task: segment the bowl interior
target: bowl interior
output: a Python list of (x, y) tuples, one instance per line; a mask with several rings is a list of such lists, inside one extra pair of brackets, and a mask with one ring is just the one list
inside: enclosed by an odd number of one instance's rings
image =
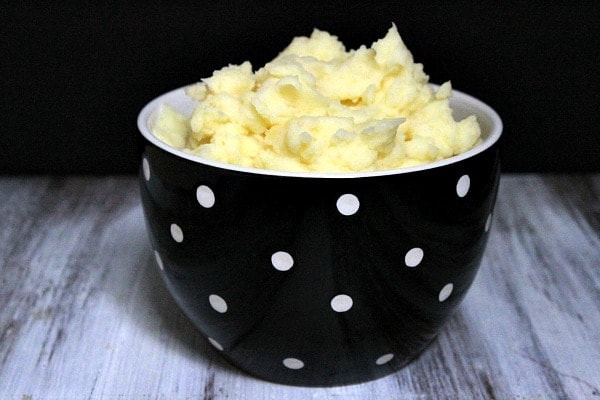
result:
[[(483, 152), (497, 142), (502, 134), (503, 124), (498, 114), (489, 106), (483, 102), (469, 95), (453, 89), (450, 105), (455, 119), (460, 120), (474, 114), (480, 124), (482, 143), (469, 151), (446, 159), (417, 166), (398, 169), (351, 173), (334, 173), (300, 172), (277, 171), (243, 167), (201, 158), (188, 152), (173, 148), (156, 137), (151, 132), (161, 105), (166, 103), (185, 115), (191, 115), (197, 103), (185, 94), (185, 86), (157, 97), (145, 106), (140, 113), (137, 121), (140, 132), (149, 142), (170, 153), (188, 160), (207, 165), (247, 173), (281, 176), (318, 178), (358, 178), (406, 173), (425, 170), (455, 163)], [(440, 86), (431, 84), (436, 89)]]

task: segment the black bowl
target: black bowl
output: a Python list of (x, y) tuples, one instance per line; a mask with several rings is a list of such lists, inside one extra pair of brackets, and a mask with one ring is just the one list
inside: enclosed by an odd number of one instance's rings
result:
[(232, 364), (253, 375), (273, 382), (307, 386), (326, 386), (363, 382), (387, 375), (406, 365), (429, 344), (464, 296), (475, 277), (486, 244), (499, 180), (498, 140), (503, 129), (500, 118), (488, 105), (455, 90), (451, 102), (457, 119), (475, 113), (482, 127), (483, 144), (461, 155), (422, 166), (388, 171), (349, 174), (280, 172), (245, 168), (205, 160), (174, 149), (154, 137), (148, 128), (159, 105), (165, 102), (187, 113), (195, 106), (180, 88), (155, 99), (142, 110), (137, 121), (145, 141), (140, 177), (142, 202), (150, 241), (167, 288), (187, 315), (210, 342)]

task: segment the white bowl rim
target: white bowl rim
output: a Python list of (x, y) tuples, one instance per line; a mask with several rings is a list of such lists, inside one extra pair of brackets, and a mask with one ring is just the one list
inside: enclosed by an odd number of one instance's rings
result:
[[(187, 85), (158, 96), (143, 107), (138, 116), (137, 123), (139, 130), (146, 140), (161, 149), (176, 156), (199, 164), (227, 170), (257, 175), (304, 178), (362, 178), (393, 175), (406, 174), (433, 169), (457, 163), (475, 156), (483, 152), (492, 146), (500, 139), (503, 129), (503, 124), (501, 119), (494, 109), (479, 99), (452, 88), (451, 102), (461, 102), (474, 110), (473, 114), (484, 115), (489, 119), (491, 125), (489, 134), (479, 145), (461, 154), (441, 160), (415, 166), (383, 170), (356, 172), (297, 172), (261, 169), (241, 166), (207, 159), (178, 149), (171, 146), (154, 136), (148, 126), (151, 115), (163, 104), (169, 104), (169, 99), (187, 97), (184, 91)], [(430, 85), (435, 88), (440, 86), (432, 84)]]

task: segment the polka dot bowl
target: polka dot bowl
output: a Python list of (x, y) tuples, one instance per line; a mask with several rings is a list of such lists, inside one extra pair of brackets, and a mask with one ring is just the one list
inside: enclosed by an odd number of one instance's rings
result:
[(257, 377), (278, 383), (307, 386), (331, 386), (369, 381), (396, 372), (424, 350), (465, 295), (476, 274), (487, 241), (499, 179), (498, 141), (502, 130), (501, 120), (491, 108), (471, 96), (455, 91), (451, 100), (456, 119), (475, 113), (482, 127), (483, 143), (471, 151), (452, 158), (415, 168), (354, 174), (292, 173), (250, 169), (204, 160), (167, 146), (149, 132), (156, 110), (163, 102), (190, 114), (193, 104), (180, 88), (155, 99), (142, 110), (137, 121), (145, 142), (140, 171), (142, 204), (154, 256), (169, 292), (210, 344), (232, 364)]

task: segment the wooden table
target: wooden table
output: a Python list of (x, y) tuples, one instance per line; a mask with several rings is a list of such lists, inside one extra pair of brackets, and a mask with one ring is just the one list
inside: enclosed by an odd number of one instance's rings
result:
[(480, 271), (468, 295), (434, 343), (420, 358), (398, 373), (366, 384), (329, 388), (308, 388), (277, 385), (254, 379), (227, 365), (184, 316), (164, 288), (146, 235), (135, 177), (1, 177), (0, 187), (0, 399), (73, 399), (90, 398), (123, 399), (424, 399), (433, 398), (530, 399), (600, 398), (600, 174), (575, 176), (503, 175), (489, 243)]

